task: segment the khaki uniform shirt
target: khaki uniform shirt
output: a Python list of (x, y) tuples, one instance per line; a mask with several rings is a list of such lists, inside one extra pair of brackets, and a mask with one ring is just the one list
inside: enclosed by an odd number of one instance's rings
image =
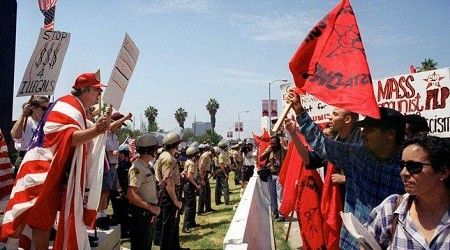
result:
[[(224, 165), (224, 167), (229, 166), (231, 165), (231, 161), (229, 155), (225, 152), (224, 152), (220, 154), (218, 158), (218, 163), (222, 165)], [(219, 166), (220, 168), (220, 165)]]
[(200, 169), (204, 172), (207, 171), (211, 171), (211, 168), (212, 160), (209, 152), (203, 152), (199, 159), (199, 167), (202, 167), (203, 165), (203, 169)]
[(185, 171), (188, 173), (192, 173), (195, 181), (195, 178), (196, 180), (198, 174), (198, 170), (195, 163), (190, 159), (188, 159), (185, 163)]
[(162, 153), (158, 159), (158, 164), (156, 164), (158, 167), (157, 171), (157, 175), (159, 180), (162, 180), (169, 175), (170, 171), (176, 186), (181, 184), (180, 178), (180, 174), (178, 166), (177, 161), (169, 152), (166, 151)]
[(150, 169), (150, 165), (138, 157), (129, 170), (128, 175), (129, 182), (129, 186), (139, 188), (137, 193), (140, 198), (146, 202), (153, 204), (157, 204), (158, 200), (157, 195), (157, 186), (155, 177)]

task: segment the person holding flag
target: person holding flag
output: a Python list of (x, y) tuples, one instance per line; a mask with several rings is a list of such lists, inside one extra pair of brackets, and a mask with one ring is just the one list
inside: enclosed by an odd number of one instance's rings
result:
[(109, 120), (104, 117), (98, 119), (95, 124), (86, 119), (86, 111), (93, 105), (97, 103), (105, 86), (100, 81), (100, 72), (95, 73), (84, 73), (77, 77), (71, 94), (61, 97), (51, 106), (38, 126), (21, 166), (4, 216), (1, 237), (8, 238), (6, 249), (18, 249), (18, 240), (26, 224), (33, 229), (32, 243), (36, 249), (48, 249), (50, 232), (55, 222), (57, 211), (60, 211), (56, 238), (53, 249), (90, 249), (86, 227), (93, 228), (101, 189), (101, 172), (104, 156), (105, 134), (110, 126)]
[[(381, 116), (380, 120), (368, 117), (361, 121), (355, 122), (356, 126), (364, 127), (361, 133), (363, 145), (339, 142), (325, 137), (319, 128), (311, 119), (300, 103), (300, 96), (291, 90), (287, 98), (297, 115), (296, 120), (300, 126), (299, 130), (305, 137), (308, 143), (318, 155), (331, 162), (335, 163), (336, 167), (343, 169), (346, 174), (346, 191), (344, 211), (353, 213), (363, 223), (367, 221), (370, 211), (383, 201), (389, 195), (397, 193), (404, 193), (404, 187), (400, 177), (399, 162), (400, 158), (399, 147), (403, 141), (404, 136), (405, 122), (404, 116), (396, 110), (385, 108), (379, 108)], [(359, 243), (342, 227), (341, 233), (340, 248), (345, 249), (359, 249)]]

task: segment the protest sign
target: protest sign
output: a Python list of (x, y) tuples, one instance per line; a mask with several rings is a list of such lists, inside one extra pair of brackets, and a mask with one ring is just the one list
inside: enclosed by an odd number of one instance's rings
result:
[(70, 40), (70, 33), (59, 31), (46, 30), (42, 28), (40, 32), (38, 40), (25, 72), (16, 97), (24, 96), (41, 95), (53, 95), (63, 62)]
[(136, 65), (139, 54), (139, 50), (128, 34), (126, 34), (118, 56), (113, 69), (103, 98), (106, 103), (114, 107), (114, 109), (119, 110), (124, 94), (134, 70)]
[(424, 72), (400, 75), (373, 81), (374, 93), (379, 106), (395, 109), (403, 114), (418, 114), (426, 118), (432, 135), (443, 137), (450, 137), (450, 107), (447, 106), (450, 93), (450, 68), (444, 68)]
[[(329, 122), (330, 115), (334, 107), (323, 102), (312, 95), (307, 93), (308, 94), (300, 94), (301, 103), (304, 108), (308, 113), (313, 121), (316, 123), (325, 123)], [(280, 86), (283, 103), (282, 101), (283, 108), (287, 104), (286, 99), (290, 89), (292, 89), (296, 87), (294, 83), (288, 83)], [(292, 110), (290, 113), (295, 114)]]

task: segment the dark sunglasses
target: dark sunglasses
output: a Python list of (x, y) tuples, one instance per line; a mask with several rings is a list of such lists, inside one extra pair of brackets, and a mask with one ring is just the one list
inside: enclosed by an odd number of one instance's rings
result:
[(424, 165), (433, 165), (430, 163), (426, 163), (411, 161), (401, 161), (399, 162), (400, 166), (400, 168), (402, 171), (405, 167), (410, 174), (414, 174), (418, 173), (422, 171)]

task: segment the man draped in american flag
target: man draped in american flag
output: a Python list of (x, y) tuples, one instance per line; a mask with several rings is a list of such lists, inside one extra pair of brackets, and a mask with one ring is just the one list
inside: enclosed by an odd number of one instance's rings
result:
[(57, 212), (60, 212), (58, 221), (57, 234), (53, 249), (90, 249), (87, 232), (87, 226), (93, 228), (101, 189), (101, 177), (103, 173), (104, 148), (106, 138), (105, 133), (110, 127), (109, 121), (105, 118), (101, 118), (94, 124), (86, 119), (86, 111), (91, 106), (97, 103), (105, 86), (100, 81), (99, 71), (95, 73), (84, 73), (77, 78), (70, 95), (63, 96), (52, 105), (39, 124), (19, 170), (4, 217), (1, 235), (3, 239), (8, 236), (7, 249), (17, 249), (18, 241), (23, 229), (26, 225), (32, 228), (32, 242), (36, 249), (48, 249), (50, 230), (54, 224)]

